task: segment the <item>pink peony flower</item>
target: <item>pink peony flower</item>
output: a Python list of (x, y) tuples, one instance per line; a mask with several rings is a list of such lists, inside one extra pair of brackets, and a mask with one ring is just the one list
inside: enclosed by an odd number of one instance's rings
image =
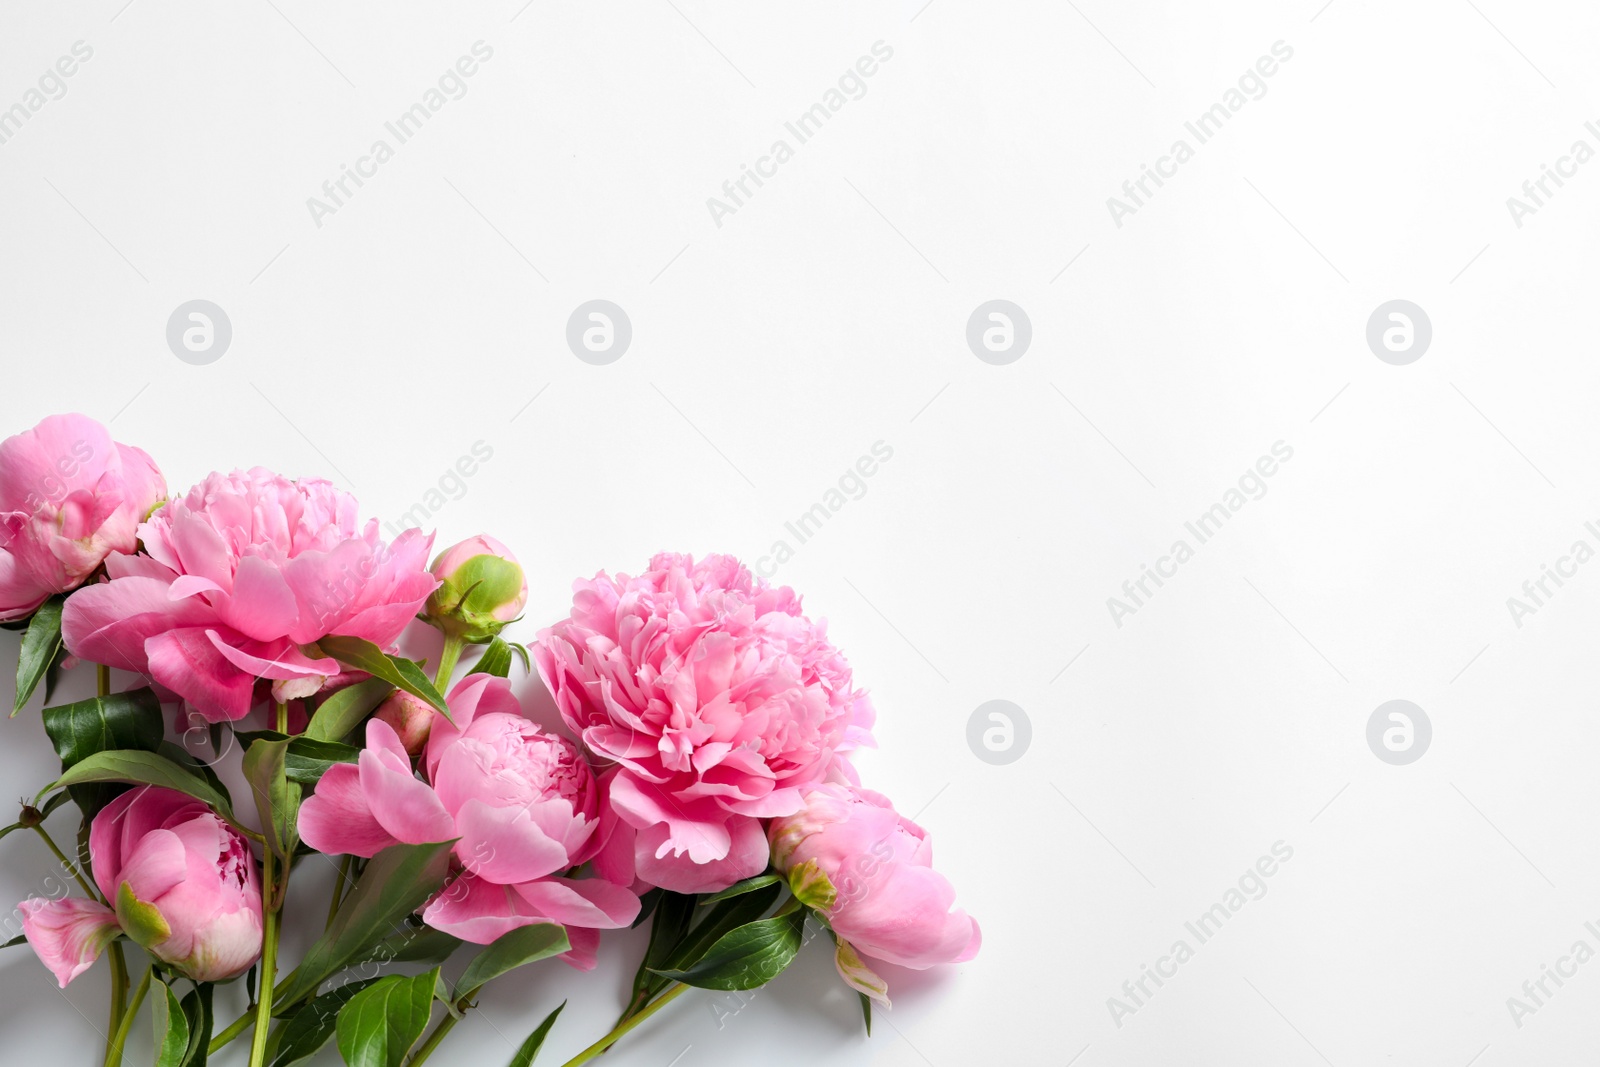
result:
[(386, 647), (395, 640), (438, 583), (424, 568), (432, 537), (408, 529), (390, 546), (379, 539), (377, 520), (359, 527), (356, 499), (320, 479), (290, 480), (259, 468), (227, 475), (215, 473), (138, 527), (145, 553), (107, 558), (108, 583), (84, 588), (68, 600), (63, 619), (64, 641), (74, 655), (110, 666), (146, 674), (193, 705), (210, 722), (240, 719), (250, 710), (258, 678), (280, 682), (280, 699), (313, 692), (342, 669), (331, 659), (309, 657), (299, 648), (331, 634), (357, 636)]
[(166, 483), (150, 457), (138, 448), (113, 442), (107, 429), (85, 415), (69, 414), (47, 417), (33, 429), (0, 442), (0, 622), (31, 615), (50, 596), (78, 588), (112, 552), (132, 553), (136, 548), (138, 523), (166, 496)]
[(88, 968), (113, 938), (124, 933), (155, 956), (196, 981), (220, 981), (244, 973), (261, 955), (263, 930), (259, 884), (254, 860), (242, 837), (201, 802), (172, 790), (142, 786), (122, 794), (98, 813), (91, 824), (89, 847), (96, 885), (116, 909), (82, 898), (51, 900), (36, 898), (22, 902), (24, 933), (63, 987)]
[(787, 876), (800, 899), (819, 910), (839, 938), (835, 964), (846, 983), (887, 1005), (886, 984), (868, 968), (863, 956), (914, 969), (972, 959), (982, 945), (978, 923), (960, 909), (952, 910), (955, 893), (949, 882), (932, 869), (932, 843), (923, 829), (894, 811), (888, 799), (872, 791), (841, 784), (827, 784), (807, 790), (804, 809), (773, 821), (769, 828), (773, 865)]
[(390, 845), (458, 840), (453, 850), (461, 874), (421, 913), (428, 925), (474, 943), (487, 944), (512, 929), (542, 921), (566, 925), (573, 949), (562, 958), (583, 970), (594, 967), (599, 929), (627, 927), (641, 907), (634, 893), (602, 879), (572, 879), (562, 874), (590, 859), (597, 846), (599, 792), (592, 773), (571, 741), (543, 732), (523, 714), (507, 679), (471, 674), (453, 689), (448, 700), (455, 725), (438, 716), (431, 728), (423, 761), (427, 782), (417, 779), (398, 734), (379, 717), (367, 721), (366, 745), (356, 765), (331, 766), (300, 810), (299, 829), (303, 841), (320, 851), (370, 857)]
[(825, 627), (801, 614), (800, 598), (788, 587), (771, 588), (730, 556), (660, 554), (641, 577), (599, 575), (592, 581), (578, 581), (570, 617), (540, 633), (534, 651), (539, 671), (567, 723), (599, 759), (619, 765), (608, 778), (607, 800), (616, 818), (608, 817), (600, 870), (610, 879), (627, 884), (634, 879), (682, 893), (714, 892), (766, 869), (768, 849), (759, 820), (799, 811), (803, 787), (824, 779), (842, 755), (870, 741), (873, 711), (864, 693), (853, 688), (846, 659), (826, 640)]

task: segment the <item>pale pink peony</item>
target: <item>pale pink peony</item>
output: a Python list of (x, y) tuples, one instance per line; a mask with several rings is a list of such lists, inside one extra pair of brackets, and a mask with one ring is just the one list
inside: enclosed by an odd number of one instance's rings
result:
[(946, 879), (932, 869), (932, 843), (923, 828), (897, 813), (883, 795), (853, 786), (830, 783), (807, 790), (804, 809), (771, 822), (769, 831), (774, 868), (790, 876), (791, 887), (827, 919), (839, 942), (835, 965), (847, 984), (886, 1004), (886, 985), (863, 961), (862, 956), (914, 969), (973, 959), (982, 944), (978, 923), (954, 905), (955, 891)]
[(799, 811), (803, 787), (825, 779), (843, 754), (871, 742), (872, 708), (864, 693), (852, 687), (850, 666), (826, 638), (825, 625), (801, 614), (800, 598), (789, 587), (769, 587), (731, 556), (660, 554), (640, 577), (598, 575), (593, 581), (577, 581), (571, 617), (540, 633), (534, 651), (539, 671), (568, 725), (598, 759), (619, 765), (609, 776), (599, 871), (623, 885), (635, 880), (683, 893), (715, 892), (767, 868), (768, 851), (760, 820)]
[(319, 479), (292, 480), (257, 468), (210, 476), (184, 496), (169, 503), (138, 528), (145, 552), (107, 558), (108, 583), (84, 588), (68, 600), (63, 619), (64, 641), (74, 655), (113, 667), (143, 673), (185, 699), (210, 722), (240, 719), (250, 710), (257, 679), (274, 679), (280, 699), (307, 695), (342, 670), (333, 659), (308, 657), (300, 648), (331, 634), (355, 636), (388, 647), (414, 616), (438, 583), (425, 569), (432, 536), (408, 529), (391, 546), (379, 539), (376, 519), (360, 527), (356, 499)]
[(151, 458), (138, 448), (114, 442), (105, 426), (80, 414), (48, 416), (33, 429), (0, 442), (0, 622), (29, 616), (50, 596), (75, 589), (86, 580), (112, 552), (131, 553), (136, 549), (138, 524), (166, 496), (166, 483)]
[(255, 862), (242, 837), (203, 803), (174, 790), (140, 786), (120, 795), (96, 815), (91, 825), (89, 847), (95, 882), (115, 909), (81, 898), (50, 900), (37, 898), (23, 901), (24, 933), (63, 987), (91, 964), (112, 938), (124, 933), (159, 959), (195, 981), (220, 981), (244, 973), (261, 955), (263, 931), (260, 891)]
[(624, 928), (637, 916), (640, 904), (634, 893), (602, 879), (573, 879), (564, 874), (589, 859), (597, 847), (599, 792), (589, 767), (571, 741), (545, 732), (524, 716), (507, 680), (483, 674), (468, 676), (453, 689), (448, 700), (455, 725), (438, 715), (433, 723), (422, 762), (428, 781), (419, 781), (397, 733), (378, 717), (367, 723), (366, 746), (356, 763), (331, 766), (301, 808), (299, 826), (303, 841), (322, 852), (371, 856), (396, 843), (416, 844), (458, 839), (453, 850), (460, 875), (423, 910), (428, 925), (477, 944), (487, 944), (514, 928), (544, 921), (566, 925), (573, 949), (562, 958), (584, 970), (594, 967), (599, 929)]

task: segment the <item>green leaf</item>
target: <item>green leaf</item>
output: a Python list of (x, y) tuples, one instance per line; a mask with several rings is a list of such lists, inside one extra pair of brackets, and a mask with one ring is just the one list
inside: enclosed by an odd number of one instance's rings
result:
[(472, 959), (456, 985), (459, 995), (456, 999), (469, 998), (491, 980), (518, 967), (568, 951), (571, 947), (565, 929), (558, 924), (538, 923), (513, 929), (495, 940)]
[(356, 763), (361, 749), (341, 742), (314, 740), (304, 736), (297, 736), (288, 741), (285, 765), (285, 773), (289, 781), (303, 785), (315, 785), (329, 768), (340, 763)]
[(379, 980), (372, 978), (351, 982), (313, 999), (287, 1019), (280, 1028), (276, 1055), (270, 1062), (270, 1067), (288, 1067), (315, 1054), (334, 1036), (339, 1012), (355, 995)]
[(647, 990), (653, 993), (667, 983), (652, 972), (656, 969), (667, 967), (687, 934), (695, 911), (693, 896), (663, 890), (657, 904), (648, 947), (636, 973), (633, 989), (636, 999)]
[[(453, 723), (445, 701), (415, 662), (388, 654), (373, 643), (357, 637), (334, 635), (322, 639), (318, 645), (324, 654), (347, 666), (364, 671), (427, 702)], [(335, 736), (323, 739), (336, 740)]]
[(290, 741), (259, 739), (253, 741), (243, 757), (242, 768), (245, 779), (250, 783), (267, 843), (276, 854), (287, 861), (292, 855), (298, 841), (297, 819), (301, 798), (301, 788), (285, 778), (285, 760)]
[(27, 943), (27, 938), (25, 934), (20, 934), (8, 940), (4, 944), (0, 944), (0, 948), (6, 948), (18, 946)]
[(57, 597), (48, 600), (34, 613), (21, 644), (13, 717), (25, 706), (59, 654), (62, 642), (61, 623), (64, 599)]
[(781, 876), (770, 872), (742, 880), (720, 892), (702, 897), (699, 901), (700, 906), (707, 906), (775, 884), (783, 880)]
[(713, 945), (730, 932), (758, 919), (765, 914), (782, 892), (779, 886), (769, 885), (712, 906), (709, 912), (680, 944), (660, 970), (683, 969), (699, 961)]
[(470, 673), (475, 674), (487, 674), (502, 678), (508, 678), (512, 659), (511, 647), (497, 635), (492, 640)]
[(315, 741), (340, 741), (350, 734), (361, 721), (381, 704), (395, 688), (394, 684), (381, 678), (371, 678), (336, 691), (321, 703), (312, 717), (304, 736)]
[(396, 845), (382, 851), (368, 863), (355, 887), (344, 900), (327, 931), (308, 950), (298, 968), (275, 989), (275, 1002), (287, 1008), (311, 994), (322, 982), (378, 944), (441, 887), (447, 874), (452, 841), (414, 845)]
[(431, 1012), (436, 971), (412, 977), (389, 976), (356, 993), (340, 1011), (336, 1022), (337, 1044), (341, 1055), (348, 1067), (402, 1067), (406, 1056), (427, 1028)]
[(543, 1043), (556, 1020), (566, 1005), (564, 1000), (529, 1036), (520, 1047), (510, 1062), (509, 1067), (530, 1067), (542, 1047)]
[[(44, 708), (42, 714), (45, 729), (61, 761), (63, 771), (69, 770), (95, 754), (110, 750), (138, 750), (154, 753), (162, 741), (163, 725), (159, 701), (150, 688), (142, 689)], [(111, 785), (77, 785), (71, 794), (87, 818), (91, 818), (124, 789)]]
[(411, 920), (404, 923), (400, 929), (391, 933), (378, 942), (371, 954), (371, 958), (393, 962), (439, 963), (447, 959), (463, 943), (460, 939), (417, 922), (414, 915)]
[(189, 1044), (182, 1061), (183, 1067), (205, 1067), (213, 1028), (213, 984), (200, 982), (180, 1003), (189, 1028)]
[(861, 1006), (867, 1035), (871, 1037), (872, 1019), (872, 1000), (864, 994), (858, 992), (858, 996)]
[(684, 969), (661, 971), (662, 976), (691, 986), (728, 991), (743, 991), (757, 988), (772, 980), (791, 963), (800, 949), (806, 913), (802, 908), (788, 914), (756, 921), (737, 928), (718, 939), (697, 962)]
[(260, 840), (262, 836), (237, 821), (227, 797), (203, 778), (171, 760), (149, 751), (131, 750), (113, 750), (94, 753), (68, 769), (57, 782), (41, 791), (40, 795), (52, 788), (78, 786), (86, 783), (119, 782), (154, 785), (179, 791), (198, 799), (215, 809), (218, 815), (252, 839)]
[(172, 742), (163, 740), (156, 750), (157, 754), (165, 757), (187, 770), (205, 779), (218, 793), (228, 796), (227, 788), (216, 773), (212, 764), (204, 761), (191, 754), (187, 750)]
[(159, 988), (150, 995), (154, 1044), (154, 1067), (181, 1067), (189, 1046), (190, 1033), (188, 1020), (176, 996), (165, 982), (158, 981), (151, 983)]

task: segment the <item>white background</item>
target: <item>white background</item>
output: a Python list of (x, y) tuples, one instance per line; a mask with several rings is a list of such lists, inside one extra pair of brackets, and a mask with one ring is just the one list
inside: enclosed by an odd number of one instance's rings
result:
[[(15, 433), (55, 410), (83, 410), (156, 457), (176, 490), (233, 465), (329, 476), (395, 522), (480, 440), (494, 455), (430, 521), (445, 543), (482, 530), (509, 541), (527, 565), (533, 597), (520, 637), (565, 612), (573, 576), (639, 568), (655, 550), (732, 551), (754, 562), (878, 440), (894, 457), (778, 572), (829, 625), (878, 705), (880, 751), (860, 758), (866, 779), (920, 817), (986, 941), (976, 961), (925, 975), (889, 972), (895, 1004), (869, 1039), (818, 945), (747, 1006), (697, 991), (613, 1051), (615, 1067), (717, 1064), (1068, 1064), (1576, 1064), (1593, 1058), (1600, 963), (1590, 962), (1517, 1026), (1506, 1003), (1600, 921), (1594, 830), (1600, 564), (1583, 568), (1518, 627), (1505, 604), (1598, 520), (1593, 319), (1600, 163), (1585, 167), (1518, 228), (1505, 203), (1600, 119), (1594, 6), (1497, 0), (846, 4), (345, 4), (100, 2), (3, 6), (0, 107), (10, 106), (80, 39), (94, 55), (0, 152), (0, 428)], [(641, 948), (640, 933), (609, 937), (591, 977), (551, 963), (497, 983), (433, 1062), (498, 1064), (557, 1001), (571, 1000), (540, 1061), (557, 1065), (610, 1024)], [(38, 961), (16, 948), (0, 958), (0, 1026), (8, 1063), (98, 1063), (106, 969), (59, 993)], [(1119, 628), (1105, 603), (1280, 440), (1295, 451), (1254, 499)], [(1294, 51), (1254, 99), (1119, 228), (1105, 205), (1281, 39)], [(494, 57), (320, 228), (306, 205), (480, 39)], [(894, 56), (720, 228), (705, 205), (881, 39)], [(1107, 1005), (1280, 840), (1294, 858), (1120, 1028)], [(217, 302), (233, 322), (232, 346), (208, 367), (181, 363), (165, 344), (167, 316), (196, 297)], [(594, 297), (626, 308), (634, 341), (617, 363), (588, 366), (565, 346), (567, 316)], [(1426, 709), (1433, 745), (1408, 767), (1380, 762), (1364, 737), (1374, 707), (1400, 697)], [(1025, 308), (1034, 340), (1010, 366), (982, 363), (964, 341), (968, 315), (994, 297)], [(967, 748), (968, 716), (995, 697), (1025, 708), (1034, 736), (1021, 760), (991, 767)], [(1417, 362), (1393, 367), (1366, 346), (1368, 315), (1393, 298), (1425, 308), (1434, 340)], [(54, 769), (33, 709), (4, 726), (0, 783), (30, 796)], [(34, 838), (3, 842), (0, 900), (36, 893), (49, 857)], [(301, 903), (318, 913), (326, 887), (308, 874)], [(522, 682), (529, 709), (549, 709), (536, 681)]]

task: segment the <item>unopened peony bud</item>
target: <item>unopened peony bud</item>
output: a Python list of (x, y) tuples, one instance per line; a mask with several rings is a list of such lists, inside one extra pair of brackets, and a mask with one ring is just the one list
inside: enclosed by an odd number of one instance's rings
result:
[(421, 753), (430, 735), (433, 719), (436, 713), (428, 703), (402, 690), (396, 690), (378, 709), (375, 717), (391, 727), (398, 736), (408, 755), (415, 756)]
[(507, 547), (485, 534), (468, 539), (444, 551), (433, 563), (431, 571), (442, 583), (427, 601), (423, 615), (426, 620), (446, 633), (469, 642), (484, 642), (497, 635), (506, 624), (519, 616), (529, 594), (523, 569)]

